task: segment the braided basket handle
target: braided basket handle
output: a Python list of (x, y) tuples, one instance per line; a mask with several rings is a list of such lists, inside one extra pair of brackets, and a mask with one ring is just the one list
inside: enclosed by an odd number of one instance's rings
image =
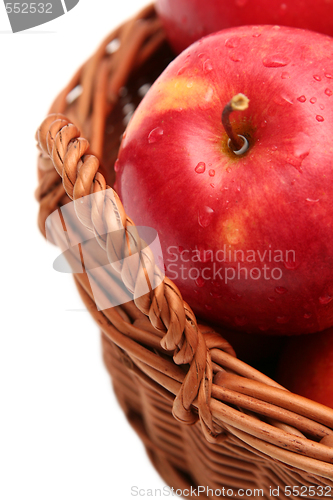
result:
[[(94, 234), (99, 244), (106, 252), (110, 263), (121, 275), (125, 273), (124, 268), (118, 269), (119, 261), (131, 253), (133, 242), (133, 230), (130, 237), (122, 240), (122, 248), (115, 248), (116, 245), (112, 239), (112, 232), (123, 227), (125, 232), (134, 227), (133, 221), (128, 217), (116, 192), (107, 184), (101, 171), (99, 161), (94, 155), (86, 154), (89, 148), (89, 142), (80, 136), (80, 130), (62, 114), (51, 114), (43, 122), (37, 131), (36, 137), (42, 157), (50, 160), (61, 178), (65, 190), (70, 199), (74, 201), (76, 214), (82, 224)], [(194, 313), (182, 297), (178, 289), (166, 276), (161, 284), (147, 294), (135, 299), (135, 304), (139, 310), (147, 316), (155, 329), (163, 333), (161, 345), (164, 350), (174, 352), (173, 361), (178, 365), (190, 365), (180, 390), (174, 401), (174, 416), (183, 423), (193, 424), (199, 417), (190, 409), (193, 402), (197, 397), (200, 403), (199, 415), (209, 432), (214, 428), (209, 405), (213, 376), (211, 360), (204, 336), (198, 327)], [(235, 357), (234, 349), (221, 336), (209, 330), (209, 348), (220, 348)], [(90, 194), (98, 194), (96, 203), (90, 203), (89, 211), (77, 201)], [(159, 273), (152, 254), (147, 262), (154, 267), (155, 274)], [(145, 274), (134, 277), (135, 282), (146, 278)], [(134, 243), (135, 248), (141, 248), (140, 237)], [(118, 261), (115, 266), (113, 255), (116, 254)], [(127, 281), (123, 279), (127, 287)]]

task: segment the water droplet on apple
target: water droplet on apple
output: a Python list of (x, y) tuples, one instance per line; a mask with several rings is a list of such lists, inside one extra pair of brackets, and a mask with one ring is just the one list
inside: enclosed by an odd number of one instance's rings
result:
[(285, 94), (281, 96), (287, 103), (292, 104), (293, 104), (293, 98), (290, 96)]
[(214, 217), (215, 213), (213, 209), (207, 206), (203, 206), (199, 211), (198, 216), (198, 221), (200, 226), (204, 228), (208, 227), (211, 223)]
[(207, 304), (205, 304), (205, 307), (207, 311), (211, 311), (212, 310), (212, 306), (211, 306)]
[(222, 295), (216, 292), (210, 292), (210, 295), (214, 298), (221, 298), (222, 296)]
[(275, 55), (265, 57), (262, 61), (264, 66), (270, 68), (275, 68), (287, 66), (290, 62), (289, 58), (283, 55), (279, 54), (275, 54)]
[(206, 166), (204, 162), (199, 162), (195, 168), (195, 172), (200, 174), (205, 172)]
[(231, 167), (227, 167), (226, 170), (226, 172), (230, 173), (232, 171)]
[(273, 151), (274, 152), (278, 150), (278, 146), (274, 145), (271, 147), (272, 152)]
[(257, 26), (252, 26), (253, 33), (252, 36), (256, 38), (256, 37), (260, 37), (261, 35), (261, 31), (258, 30), (261, 29)]
[(157, 127), (151, 131), (148, 136), (148, 143), (150, 144), (154, 143), (158, 141), (162, 138), (163, 134), (163, 130), (161, 127)]
[(212, 98), (214, 93), (214, 89), (212, 87), (208, 87), (207, 91), (204, 98), (207, 102), (211, 101)]
[(308, 319), (311, 318), (312, 315), (309, 313), (305, 313), (304, 315), (304, 319)]
[(281, 79), (288, 79), (290, 78), (290, 74), (287, 72), (283, 72), (281, 75)]
[(322, 77), (321, 79), (321, 76), (317, 75), (313, 75), (313, 78), (317, 81), (321, 81)]
[[(302, 161), (308, 156), (310, 152), (310, 148), (308, 142), (310, 137), (306, 134), (301, 133), (297, 135), (301, 140), (299, 144), (295, 147), (294, 151), (294, 155), (296, 158), (300, 158)], [(303, 137), (304, 139), (303, 143), (302, 141)]]
[(189, 81), (187, 84), (187, 88), (192, 88), (193, 86), (193, 81)]
[(331, 295), (326, 294), (324, 295), (320, 297), (319, 296), (319, 300), (320, 304), (325, 305), (329, 303), (332, 299), (333, 297), (329, 296)]
[(315, 199), (307, 198), (306, 200), (307, 202), (312, 204), (320, 202), (319, 201), (319, 199)]
[(211, 59), (207, 59), (203, 64), (203, 70), (205, 74), (206, 72), (206, 74), (213, 70), (213, 66), (210, 60)]
[(289, 318), (286, 316), (279, 316), (276, 318), (276, 322), (279, 324), (285, 324), (289, 322)]
[(208, 173), (209, 173), (209, 176), (214, 177), (215, 175), (215, 170), (211, 169), (210, 169)]
[(239, 326), (243, 326), (247, 324), (248, 322), (248, 321), (247, 317), (243, 316), (236, 316), (234, 319), (236, 325)]
[(239, 37), (235, 36), (230, 38), (225, 41), (225, 46), (229, 48), (237, 48), (239, 46), (240, 42), (241, 41)]
[(325, 106), (321, 104), (320, 103), (319, 108), (322, 110), (326, 109), (325, 108)]
[(275, 288), (275, 292), (279, 294), (284, 294), (288, 291), (287, 290), (285, 287), (279, 286)]
[(299, 97), (298, 96), (297, 100), (302, 103), (304, 103), (306, 101), (306, 97), (303, 95)]
[(181, 76), (179, 75), (181, 75), (186, 71), (187, 67), (185, 66), (182, 67), (178, 70), (177, 75)]
[(317, 98), (316, 97), (312, 97), (310, 100), (310, 101), (311, 104), (315, 104), (317, 102)]
[(271, 295), (270, 297), (269, 295), (268, 300), (273, 303), (274, 302), (277, 300), (273, 297)]
[(285, 262), (284, 260), (284, 265), (286, 269), (290, 270), (294, 270), (298, 268), (300, 264), (300, 262), (296, 261), (296, 258), (292, 259), (289, 258), (289, 254), (288, 256), (288, 258)]
[(332, 96), (333, 95), (333, 91), (329, 88), (326, 88), (325, 90), (325, 94), (328, 96)]
[(118, 158), (115, 162), (114, 167), (114, 171), (117, 172), (119, 171), (119, 160)]
[(242, 62), (243, 60), (243, 56), (242, 54), (238, 52), (239, 53), (230, 53), (229, 55), (229, 59), (233, 61), (234, 62)]
[(210, 186), (213, 188), (215, 188), (215, 184), (211, 183)]
[(333, 75), (329, 74), (325, 74), (325, 77), (329, 79), (333, 79)]
[(205, 285), (205, 281), (202, 276), (200, 276), (195, 280), (195, 284), (200, 288), (201, 288)]
[(293, 104), (292, 98), (285, 94), (281, 94), (283, 95), (276, 95), (273, 100), (274, 100), (275, 103), (281, 106), (285, 106), (287, 104)]
[(301, 168), (303, 159), (299, 157), (293, 157), (291, 156), (286, 158), (286, 163), (287, 163), (291, 165), (297, 169), (297, 170), (301, 172), (302, 170)]
[(319, 122), (324, 122), (324, 117), (320, 115), (316, 115), (316, 120)]

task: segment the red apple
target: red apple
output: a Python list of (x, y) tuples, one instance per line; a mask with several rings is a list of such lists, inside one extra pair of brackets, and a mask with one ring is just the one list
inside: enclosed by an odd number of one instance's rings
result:
[(295, 393), (333, 408), (333, 327), (323, 332), (299, 337), (288, 338), (287, 342), (280, 359), (277, 378), (279, 383), (291, 391)]
[(280, 25), (308, 29), (333, 36), (333, 0), (205, 0), (157, 0), (156, 5), (157, 12), (163, 23), (169, 40), (174, 49), (178, 53), (200, 38), (211, 33), (227, 28), (244, 25), (263, 24)]
[[(163, 251), (166, 273), (176, 284), (199, 318), (241, 331), (272, 334), (295, 334), (319, 331), (333, 326), (333, 39), (310, 31), (270, 26), (246, 26), (223, 31), (209, 36), (192, 45), (172, 62), (154, 83), (134, 114), (122, 142), (116, 167), (118, 190), (126, 211), (136, 224), (150, 226), (158, 231)], [(231, 124), (234, 132), (247, 138), (250, 147), (243, 155), (236, 155), (229, 146), (229, 139), (221, 122), (221, 114), (229, 100), (240, 91), (250, 99), (248, 110), (231, 114)]]

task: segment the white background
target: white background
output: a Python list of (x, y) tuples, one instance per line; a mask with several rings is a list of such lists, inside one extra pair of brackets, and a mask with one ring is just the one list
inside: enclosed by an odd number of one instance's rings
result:
[(109, 377), (102, 361), (99, 330), (84, 308), (70, 276), (53, 271), (52, 264), (60, 250), (46, 242), (37, 230), (38, 205), (33, 196), (37, 185), (35, 131), (44, 118), (53, 99), (69, 80), (75, 71), (96, 49), (102, 40), (112, 29), (147, 5), (147, 0), (80, 0), (79, 4), (67, 14), (49, 23), (21, 33), (12, 34), (3, 2), (0, 2), (0, 93), (1, 251), (1, 290), (0, 371), (0, 498), (4, 500), (82, 500), (131, 499), (131, 486), (143, 488), (162, 488), (164, 484), (151, 465), (141, 443), (127, 422), (114, 396)]

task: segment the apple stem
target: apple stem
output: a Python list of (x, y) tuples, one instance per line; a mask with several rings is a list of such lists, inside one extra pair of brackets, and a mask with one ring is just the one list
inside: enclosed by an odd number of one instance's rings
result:
[(222, 124), (229, 138), (229, 146), (235, 154), (242, 154), (246, 152), (248, 148), (248, 142), (244, 137), (234, 133), (229, 119), (230, 115), (233, 111), (242, 111), (248, 108), (249, 103), (249, 99), (243, 94), (239, 93), (232, 98), (226, 105), (223, 110), (222, 115)]

